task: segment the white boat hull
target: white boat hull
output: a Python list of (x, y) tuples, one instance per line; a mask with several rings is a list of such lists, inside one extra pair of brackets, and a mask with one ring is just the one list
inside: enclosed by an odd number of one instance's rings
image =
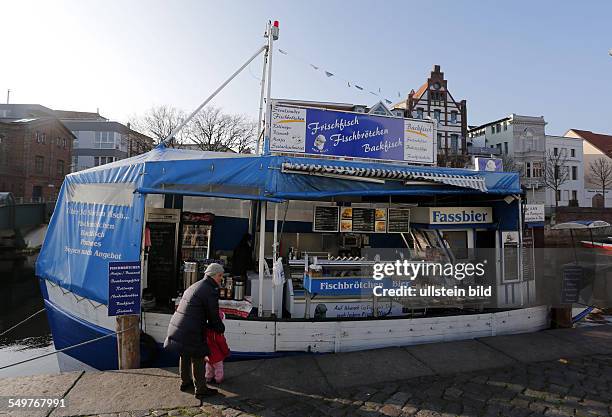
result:
[[(281, 355), (298, 352), (342, 352), (466, 339), (508, 334), (535, 332), (549, 327), (549, 308), (544, 306), (508, 310), (500, 312), (425, 318), (413, 318), (310, 321), (276, 321), (244, 319), (240, 320), (226, 319), (226, 337), (234, 358), (250, 358)], [(63, 311), (81, 325), (88, 323), (102, 332), (114, 332), (115, 319), (107, 316), (106, 306), (79, 297), (45, 280), (47, 307)], [(142, 316), (142, 327), (159, 345), (163, 344), (171, 316), (167, 314), (144, 312)], [(54, 340), (67, 340), (66, 334), (72, 334), (68, 326), (57, 327), (52, 325)], [(90, 363), (87, 359), (81, 356), (79, 360)]]

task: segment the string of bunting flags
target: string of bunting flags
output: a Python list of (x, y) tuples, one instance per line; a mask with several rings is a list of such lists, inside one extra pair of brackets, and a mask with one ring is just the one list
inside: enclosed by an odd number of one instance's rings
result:
[[(298, 57), (293, 54), (289, 54), (285, 49), (277, 48), (277, 50), (281, 55), (288, 56), (297, 60), (306, 65), (315, 71), (323, 74), (328, 78), (332, 78), (336, 80), (341, 81), (349, 88), (353, 88), (364, 93), (368, 93), (384, 100), (385, 104), (389, 105), (393, 104), (393, 101), (389, 99), (389, 95), (386, 96), (382, 94), (381, 88), (373, 89), (367, 88), (364, 84), (360, 83), (354, 82), (334, 72), (328, 70)], [(402, 98), (402, 95), (398, 90), (397, 95), (398, 100)]]

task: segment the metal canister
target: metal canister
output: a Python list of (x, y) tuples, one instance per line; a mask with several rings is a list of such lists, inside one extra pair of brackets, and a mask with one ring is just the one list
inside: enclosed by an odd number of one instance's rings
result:
[(241, 301), (244, 299), (245, 293), (245, 282), (241, 280), (235, 280), (234, 283), (234, 294), (233, 299), (237, 301)]
[(197, 262), (189, 262), (185, 261), (183, 271), (183, 281), (184, 289), (186, 289), (193, 284), (198, 281), (198, 270), (197, 266), (198, 266)]

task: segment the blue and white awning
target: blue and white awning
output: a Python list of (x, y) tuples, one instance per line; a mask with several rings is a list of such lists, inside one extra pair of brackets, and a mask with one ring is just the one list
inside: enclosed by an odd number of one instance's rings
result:
[(346, 166), (339, 166), (315, 164), (289, 163), (282, 163), (282, 172), (287, 173), (341, 177), (366, 181), (383, 182), (386, 180), (415, 181), (423, 181), (460, 187), (473, 189), (483, 192), (487, 191), (484, 178), (480, 176), (455, 175), (451, 174), (431, 172), (423, 172), (406, 169), (395, 169), (373, 168)]

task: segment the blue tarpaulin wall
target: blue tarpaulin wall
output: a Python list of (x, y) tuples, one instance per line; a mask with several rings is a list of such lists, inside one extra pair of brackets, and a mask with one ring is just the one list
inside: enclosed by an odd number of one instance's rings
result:
[[(224, 197), (255, 200), (280, 201), (287, 199), (315, 200), (334, 196), (419, 195), (423, 196), (444, 195), (477, 195), (490, 194), (503, 195), (520, 193), (519, 178), (517, 173), (495, 173), (432, 167), (416, 167), (400, 165), (278, 156), (257, 156), (180, 150), (162, 147), (158, 147), (145, 154), (68, 175), (63, 184), (36, 267), (38, 276), (49, 280), (76, 294), (104, 304), (108, 304), (108, 261), (135, 261), (140, 259), (144, 209), (144, 194), (150, 193)], [(487, 192), (447, 185), (429, 185), (407, 186), (401, 181), (387, 181), (381, 184), (368, 182), (281, 172), (284, 162), (303, 164), (313, 164), (456, 175), (484, 178)], [(231, 242), (214, 242), (222, 246)]]

